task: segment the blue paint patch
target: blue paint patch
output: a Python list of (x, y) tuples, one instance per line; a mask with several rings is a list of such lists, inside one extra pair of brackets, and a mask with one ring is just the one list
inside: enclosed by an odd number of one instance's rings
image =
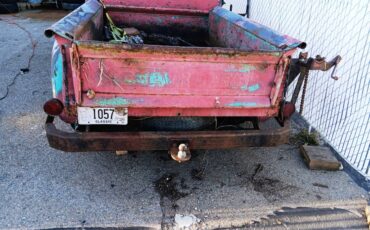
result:
[(111, 99), (106, 99), (98, 101), (98, 104), (102, 106), (115, 106), (126, 105), (130, 104), (130, 101), (128, 99), (124, 98), (113, 98)]
[(250, 86), (246, 85), (243, 85), (239, 88), (242, 88), (240, 89), (244, 91), (248, 90), (250, 92), (254, 92), (260, 89), (260, 85), (258, 83)]
[(129, 99), (120, 97), (116, 97), (116, 98), (107, 99), (99, 100), (97, 103), (98, 105), (103, 106), (126, 106), (130, 105), (134, 103), (140, 103), (144, 100), (133, 99)]
[(235, 107), (241, 108), (250, 107), (257, 107), (257, 103), (253, 102), (234, 102), (229, 104), (226, 106)]
[(149, 85), (152, 86), (158, 86), (162, 87), (170, 83), (170, 79), (169, 78), (168, 73), (166, 73), (162, 74), (158, 72), (154, 72), (149, 75)]
[(136, 75), (136, 79), (134, 80), (126, 80), (125, 82), (129, 84), (138, 84), (146, 86), (155, 87), (163, 87), (171, 83), (168, 73), (154, 72), (151, 73), (139, 74)]
[(258, 50), (265, 50), (275, 51), (279, 51), (280, 49), (271, 44), (270, 43), (259, 38), (254, 34), (248, 31), (245, 31), (244, 34), (249, 41), (250, 41), (250, 45), (248, 46), (254, 47), (252, 46), (257, 46), (258, 48)]
[(244, 35), (248, 38), (250, 42), (257, 42), (257, 37), (253, 34), (248, 31), (244, 31)]
[(253, 85), (252, 85), (248, 87), (248, 91), (250, 92), (254, 92), (260, 89), (260, 85), (258, 83)]
[(254, 70), (256, 70), (256, 67), (252, 65), (244, 64), (243, 66), (239, 68), (233, 67), (226, 69), (225, 72), (235, 72), (244, 73), (248, 73)]
[(62, 92), (63, 84), (63, 77), (64, 73), (63, 66), (63, 59), (62, 55), (58, 46), (56, 44), (56, 47), (54, 47), (54, 55), (52, 59), (53, 60), (52, 67), (52, 74), (53, 72), (52, 78), (52, 82), (53, 96), (55, 97)]
[(256, 67), (254, 66), (245, 64), (244, 66), (243, 64), (243, 67), (239, 69), (239, 72), (246, 73), (250, 72), (256, 69)]

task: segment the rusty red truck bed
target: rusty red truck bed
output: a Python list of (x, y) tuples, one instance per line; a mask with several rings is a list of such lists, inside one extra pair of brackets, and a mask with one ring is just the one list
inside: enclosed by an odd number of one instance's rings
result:
[[(54, 36), (56, 41), (53, 49), (52, 66), (52, 82), (54, 98), (44, 105), (49, 115), (58, 116), (64, 121), (71, 124), (78, 132), (68, 133), (55, 129), (52, 116), (48, 117), (47, 130), (49, 143), (53, 147), (67, 151), (112, 150), (168, 149), (174, 144), (183, 143), (190, 148), (213, 148), (273, 145), (285, 142), (288, 136), (287, 126), (271, 130), (261, 130), (258, 121), (267, 118), (280, 117), (281, 125), (287, 119), (283, 117), (284, 95), (287, 84), (287, 76), (292, 54), (299, 48), (304, 48), (306, 44), (286, 35), (282, 35), (264, 26), (222, 8), (218, 0), (188, 1), (105, 0), (101, 2), (94, 0), (90, 0), (45, 31), (48, 37)], [(119, 28), (134, 28), (145, 33), (144, 44), (119, 43), (110, 41), (105, 37), (107, 18), (107, 13)], [(178, 42), (174, 44), (163, 43), (163, 37), (175, 38)], [(251, 122), (253, 131), (240, 124)]]

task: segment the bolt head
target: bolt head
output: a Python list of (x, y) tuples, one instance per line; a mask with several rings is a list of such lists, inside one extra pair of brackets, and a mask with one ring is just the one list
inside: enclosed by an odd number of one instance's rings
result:
[(93, 91), (95, 90), (89, 89), (87, 92), (87, 96), (90, 100), (91, 99), (95, 98), (95, 94), (97, 94)]

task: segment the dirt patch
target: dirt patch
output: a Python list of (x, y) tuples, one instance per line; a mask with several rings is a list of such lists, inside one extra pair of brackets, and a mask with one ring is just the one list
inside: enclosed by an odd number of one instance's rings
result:
[(254, 190), (265, 194), (272, 195), (277, 192), (276, 189), (277, 189), (277, 185), (281, 183), (281, 181), (280, 180), (263, 177), (262, 178), (254, 179), (252, 182), (254, 186)]

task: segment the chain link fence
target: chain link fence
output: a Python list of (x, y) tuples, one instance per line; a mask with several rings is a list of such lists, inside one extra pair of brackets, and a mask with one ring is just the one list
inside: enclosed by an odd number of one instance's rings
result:
[[(336, 71), (339, 81), (334, 81), (330, 76), (332, 71), (326, 72), (314, 71), (310, 72), (304, 107), (303, 116), (313, 128), (314, 126), (339, 155), (361, 174), (366, 180), (370, 180), (370, 49), (370, 0), (364, 0), (237, 0), (228, 0), (224, 6), (229, 9), (231, 4), (233, 11), (237, 13), (244, 13), (249, 2), (249, 14), (251, 19), (268, 26), (278, 31), (304, 41), (308, 44), (306, 49), (313, 58), (318, 54), (330, 59), (339, 54), (343, 59)], [(288, 90), (288, 96), (292, 94), (293, 88)]]

